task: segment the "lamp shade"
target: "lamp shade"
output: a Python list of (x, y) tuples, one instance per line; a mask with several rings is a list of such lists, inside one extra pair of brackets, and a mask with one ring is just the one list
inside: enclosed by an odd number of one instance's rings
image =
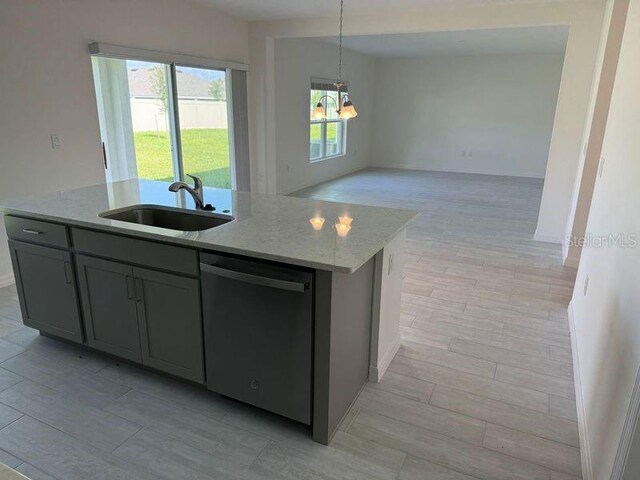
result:
[(313, 111), (311, 115), (311, 119), (314, 120), (322, 120), (326, 118), (326, 112), (324, 107), (322, 103), (320, 102), (319, 102)]
[(350, 100), (346, 100), (348, 101), (345, 101), (341, 110), (340, 111), (339, 117), (342, 119), (350, 119), (356, 117), (358, 114), (353, 104)]

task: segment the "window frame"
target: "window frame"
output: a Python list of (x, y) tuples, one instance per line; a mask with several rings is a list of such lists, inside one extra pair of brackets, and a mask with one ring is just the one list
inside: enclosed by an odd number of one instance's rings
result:
[[(311, 158), (311, 139), (309, 133), (309, 143), (308, 147), (310, 163), (315, 163), (346, 156), (347, 150), (347, 120), (339, 118), (326, 118), (319, 120), (310, 119), (309, 124), (309, 131), (315, 125), (320, 125), (321, 131), (320, 138), (321, 142), (320, 147), (320, 156)], [(327, 155), (327, 126), (331, 123), (340, 124), (339, 130), (341, 137), (339, 145), (340, 149), (339, 153)], [(322, 97), (337, 90), (321, 90), (313, 88), (313, 84), (309, 90), (309, 105), (313, 108), (311, 104), (312, 95), (314, 91), (319, 91), (323, 93)], [(326, 110), (333, 107), (329, 102), (324, 102)]]
[[(236, 118), (245, 125), (248, 113), (235, 109), (235, 101), (246, 108), (247, 97), (245, 77), (243, 88), (239, 89), (242, 95), (235, 100), (232, 77), (238, 72), (242, 72), (246, 75), (248, 65), (240, 63), (216, 60), (188, 55), (132, 48), (100, 43), (90, 43), (89, 50), (92, 66), (94, 89), (98, 88), (95, 78), (96, 68), (94, 61), (103, 58), (126, 61), (130, 60), (157, 64), (163, 67), (167, 94), (167, 111), (173, 175), (174, 181), (185, 181), (185, 173), (179, 113), (179, 104), (177, 74), (177, 69), (181, 67), (220, 71), (224, 72), (225, 84), (227, 91), (227, 116), (230, 172), (230, 189), (236, 190), (240, 183), (245, 190), (250, 190), (248, 172), (244, 162), (246, 153), (248, 163), (248, 139), (246, 133), (237, 132)], [(100, 120), (100, 131), (103, 147), (102, 151), (106, 171), (109, 164), (106, 151), (106, 135), (103, 135), (103, 124), (108, 123)], [(239, 178), (237, 154), (243, 163), (241, 178)], [(100, 96), (96, 90), (99, 117), (100, 115)], [(108, 171), (105, 179), (110, 182)]]
[[(182, 133), (183, 128), (181, 125), (179, 112), (180, 100), (178, 92), (178, 83), (177, 76), (178, 68), (182, 67), (189, 68), (196, 68), (222, 72), (225, 74), (225, 85), (230, 85), (230, 77), (231, 71), (228, 67), (226, 69), (207, 67), (197, 67), (174, 62), (163, 63), (165, 71), (165, 79), (167, 91), (167, 103), (169, 123), (169, 132), (173, 166), (174, 181), (179, 181), (183, 182), (187, 181), (184, 164)], [(229, 150), (230, 172), (230, 185), (232, 190), (236, 190), (234, 147), (233, 124), (233, 116), (232, 103), (228, 100), (227, 107), (228, 140)], [(229, 89), (230, 96), (233, 95)]]

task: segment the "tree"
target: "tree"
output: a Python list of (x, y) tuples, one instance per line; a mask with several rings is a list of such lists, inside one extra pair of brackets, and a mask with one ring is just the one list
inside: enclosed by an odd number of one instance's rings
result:
[(321, 98), (325, 93), (324, 91), (320, 90), (312, 90), (311, 93), (311, 102), (314, 108), (319, 101), (320, 103)]
[(167, 95), (166, 81), (165, 68), (161, 66), (156, 66), (150, 69), (151, 76), (151, 87), (153, 91), (157, 96), (161, 104), (160, 108), (164, 115), (168, 110)]
[(220, 101), (226, 101), (226, 92), (225, 83), (223, 79), (216, 79), (211, 82), (209, 89), (209, 94), (213, 100)]

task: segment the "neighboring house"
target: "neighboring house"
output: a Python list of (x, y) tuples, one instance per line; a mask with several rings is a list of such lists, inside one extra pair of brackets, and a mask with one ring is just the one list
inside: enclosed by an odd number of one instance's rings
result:
[[(209, 80), (178, 69), (177, 78), (180, 120), (183, 128), (227, 128), (227, 117), (224, 81), (218, 80)], [(162, 104), (161, 95), (154, 81), (154, 68), (129, 68), (127, 72), (134, 131), (166, 131), (168, 121), (166, 111)], [(220, 82), (218, 99), (212, 95), (212, 86), (213, 82)]]
[[(183, 71), (178, 69), (177, 74), (178, 94), (180, 98), (184, 98), (205, 99), (209, 100), (213, 99), (211, 92), (212, 81)], [(153, 68), (128, 68), (129, 89), (131, 97), (140, 98), (158, 98), (158, 94), (154, 87), (154, 73)], [(224, 100), (219, 98), (217, 100)]]

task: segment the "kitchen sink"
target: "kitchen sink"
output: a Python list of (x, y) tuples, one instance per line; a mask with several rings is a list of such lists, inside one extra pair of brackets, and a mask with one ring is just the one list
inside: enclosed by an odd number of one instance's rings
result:
[(103, 218), (182, 231), (200, 231), (218, 227), (234, 220), (233, 216), (207, 212), (193, 211), (157, 205), (133, 205), (131, 206), (122, 208), (101, 213), (99, 216)]

